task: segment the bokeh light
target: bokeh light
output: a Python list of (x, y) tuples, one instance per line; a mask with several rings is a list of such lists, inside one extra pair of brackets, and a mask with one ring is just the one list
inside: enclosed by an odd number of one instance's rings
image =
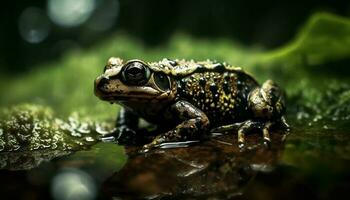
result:
[(78, 169), (68, 168), (61, 171), (53, 178), (51, 186), (51, 193), (53, 198), (57, 200), (77, 200), (75, 199), (84, 200), (88, 200), (95, 199), (97, 192), (96, 186), (93, 180), (90, 175)]
[(52, 21), (57, 24), (61, 26), (68, 27), (72, 27), (80, 25), (88, 20), (91, 15), (93, 12), (96, 6), (96, 4), (95, 0), (48, 0), (47, 9), (48, 14)]
[(117, 0), (97, 0), (96, 2), (97, 4), (96, 9), (90, 19), (88, 20), (87, 25), (91, 30), (98, 31), (103, 31), (107, 30), (111, 28), (115, 22), (119, 13), (119, 1)]
[(42, 10), (38, 8), (34, 7), (29, 7), (24, 10), (21, 14), (19, 18), (18, 23), (19, 32), (22, 38), (26, 41), (30, 43), (39, 43), (43, 41), (46, 39), (48, 35), (50, 30), (50, 23), (48, 18)]

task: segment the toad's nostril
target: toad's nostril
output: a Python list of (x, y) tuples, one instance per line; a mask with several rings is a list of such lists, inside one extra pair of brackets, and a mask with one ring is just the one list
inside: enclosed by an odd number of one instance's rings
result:
[(109, 81), (109, 79), (105, 77), (101, 77), (99, 81), (97, 83), (97, 88), (100, 89), (104, 88), (108, 83)]

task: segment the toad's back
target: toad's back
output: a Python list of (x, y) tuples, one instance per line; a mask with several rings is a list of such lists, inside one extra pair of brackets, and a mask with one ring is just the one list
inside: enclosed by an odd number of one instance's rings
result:
[(177, 81), (178, 87), (177, 89), (178, 93), (178, 98), (186, 100), (204, 112), (208, 117), (211, 122), (211, 125), (223, 125), (243, 121), (251, 116), (248, 107), (247, 98), (249, 94), (254, 88), (258, 87), (258, 83), (250, 76), (242, 71), (236, 71), (236, 70), (224, 72), (225, 73), (211, 71), (194, 73), (185, 77), (184, 77)]

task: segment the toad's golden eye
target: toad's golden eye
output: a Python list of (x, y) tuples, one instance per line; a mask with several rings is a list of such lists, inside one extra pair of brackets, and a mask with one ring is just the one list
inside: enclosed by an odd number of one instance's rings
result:
[(155, 82), (159, 89), (164, 90), (162, 91), (166, 91), (170, 90), (170, 81), (168, 76), (163, 73), (161, 73), (157, 72), (159, 73), (154, 73), (153, 77)]
[(141, 85), (146, 84), (150, 77), (150, 72), (149, 68), (142, 63), (137, 61), (129, 63), (125, 66), (123, 71), (122, 72), (122, 79), (125, 84), (130, 85)]

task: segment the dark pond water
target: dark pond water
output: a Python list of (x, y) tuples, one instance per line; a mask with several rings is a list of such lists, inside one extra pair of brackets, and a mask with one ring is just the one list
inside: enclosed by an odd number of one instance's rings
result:
[[(248, 135), (248, 148), (244, 151), (239, 151), (234, 134), (214, 137), (204, 142), (188, 144), (182, 144), (182, 147), (175, 148), (171, 145), (142, 154), (137, 147), (125, 147), (110, 143), (99, 143), (86, 150), (74, 153), (66, 152), (43, 152), (38, 151), (34, 153), (1, 153), (2, 166), (7, 169), (0, 170), (0, 189), (2, 198), (9, 199), (334, 199), (344, 199), (350, 189), (350, 136), (349, 129), (335, 129), (331, 127), (317, 128), (293, 125), (293, 129), (287, 137), (281, 131), (275, 131), (272, 135), (272, 144), (270, 149), (263, 146), (258, 135)], [(43, 161), (53, 157), (57, 157), (50, 161)]]

